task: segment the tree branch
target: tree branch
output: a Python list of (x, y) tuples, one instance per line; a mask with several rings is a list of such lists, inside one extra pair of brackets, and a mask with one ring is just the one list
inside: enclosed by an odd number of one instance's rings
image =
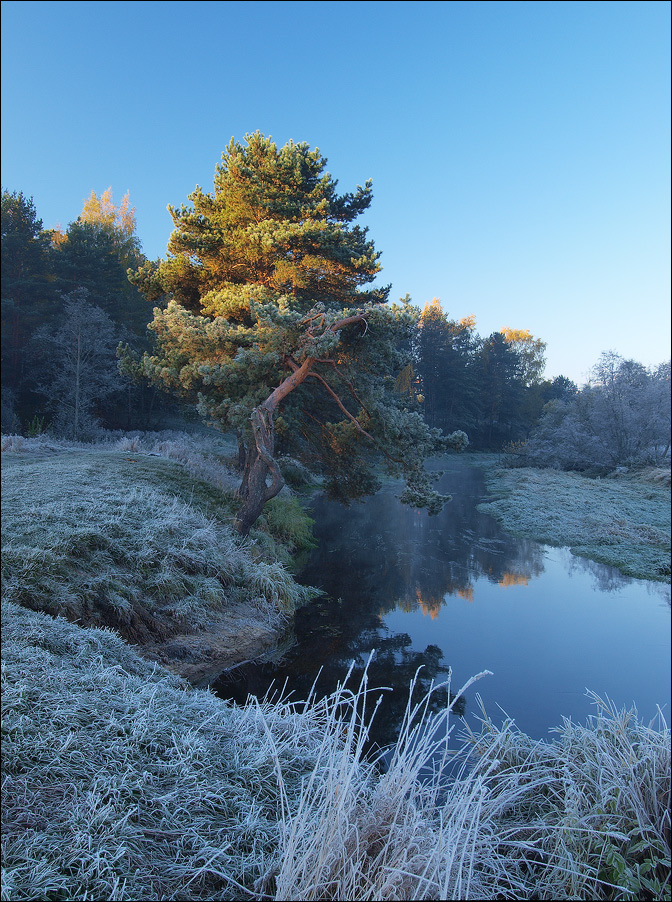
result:
[(315, 326), (313, 325), (316, 320), (319, 320), (319, 324), (318, 327), (322, 327), (324, 323), (325, 317), (325, 313), (320, 313), (310, 317), (308, 317), (301, 321), (301, 325), (305, 325), (307, 327), (306, 330), (311, 336), (314, 332)]
[(366, 413), (370, 414), (366, 407), (357, 394), (352, 384), (344, 374), (339, 369), (335, 361), (324, 358), (317, 358), (316, 362), (332, 366), (335, 371), (343, 380), (346, 384), (354, 398)]
[(374, 438), (365, 430), (363, 428), (358, 421), (345, 407), (337, 395), (320, 375), (314, 372), (311, 372), (307, 375), (314, 378), (320, 382), (335, 401), (341, 410), (354, 424), (360, 433), (369, 438), (376, 446), (377, 444)]
[[(358, 421), (345, 407), (340, 399), (323, 378), (317, 373), (307, 370), (301, 381), (305, 381), (305, 378), (312, 377), (319, 381), (325, 388), (335, 401), (344, 414), (352, 421), (360, 433), (369, 438), (382, 454), (390, 461), (397, 464), (402, 464), (401, 460), (392, 456), (362, 427)], [(298, 363), (289, 356), (285, 359), (295, 375), (304, 369), (306, 360), (300, 368)], [(320, 360), (316, 358), (309, 358), (311, 362), (311, 366), (317, 362), (332, 362), (327, 360)], [(362, 403), (363, 409), (368, 413)], [(355, 397), (359, 400), (353, 390)]]
[(367, 320), (368, 320), (369, 313), (365, 311), (360, 311), (357, 313), (333, 324), (325, 331), (329, 331), (333, 332), (338, 331), (351, 324), (364, 322), (368, 326)]
[(310, 372), (311, 368), (315, 362), (315, 358), (311, 357), (306, 358), (300, 366), (288, 355), (285, 360), (293, 371), (271, 394), (261, 406), (267, 411), (267, 413), (272, 415), (278, 404), (289, 394), (303, 382)]

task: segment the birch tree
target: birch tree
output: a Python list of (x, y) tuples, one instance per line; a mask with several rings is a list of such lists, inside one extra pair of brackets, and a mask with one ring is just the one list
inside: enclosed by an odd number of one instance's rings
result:
[(40, 368), (41, 376), (37, 388), (45, 397), (54, 417), (53, 425), (58, 433), (74, 440), (81, 440), (91, 437), (100, 427), (100, 409), (110, 397), (123, 388), (123, 382), (118, 370), (116, 353), (118, 334), (113, 322), (102, 309), (88, 302), (88, 292), (84, 289), (78, 289), (65, 296), (64, 316), (57, 328), (46, 327), (37, 331), (32, 343), (32, 350)]

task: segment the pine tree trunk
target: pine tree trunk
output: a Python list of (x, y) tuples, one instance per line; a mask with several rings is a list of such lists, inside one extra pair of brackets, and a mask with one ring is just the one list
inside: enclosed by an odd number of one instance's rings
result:
[[(253, 410), (251, 420), (254, 440), (247, 452), (245, 469), (239, 493), (243, 502), (234, 520), (234, 528), (242, 535), (247, 535), (251, 527), (259, 517), (265, 504), (279, 493), (285, 484), (277, 463), (273, 458), (274, 440), (273, 415), (264, 404)], [(267, 481), (270, 475), (271, 481), (270, 486)]]
[[(278, 465), (274, 458), (274, 432), (273, 419), (277, 408), (283, 399), (302, 383), (311, 372), (315, 358), (307, 357), (300, 366), (287, 358), (288, 363), (292, 371), (264, 402), (253, 410), (250, 418), (253, 435), (253, 440), (247, 450), (245, 469), (239, 493), (243, 503), (234, 520), (234, 528), (242, 535), (247, 535), (251, 527), (260, 515), (265, 504), (279, 493), (285, 484)], [(332, 329), (341, 328), (353, 321), (361, 321), (361, 314), (333, 325)], [(271, 484), (266, 483), (270, 474)]]
[(238, 470), (244, 471), (246, 467), (247, 457), (247, 450), (244, 441), (244, 434), (242, 429), (236, 429), (236, 435), (238, 446)]

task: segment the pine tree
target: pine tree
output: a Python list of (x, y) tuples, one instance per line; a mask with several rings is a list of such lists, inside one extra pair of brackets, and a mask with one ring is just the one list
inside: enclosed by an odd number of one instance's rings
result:
[(147, 263), (136, 234), (135, 210), (131, 206), (127, 193), (118, 206), (113, 203), (111, 187), (98, 196), (94, 191), (85, 202), (80, 216), (69, 225), (65, 233), (60, 233), (56, 242), (55, 266), (59, 287), (65, 294), (83, 287), (88, 291), (91, 302), (101, 308), (114, 320), (141, 338), (146, 337), (146, 327), (151, 318), (151, 309), (140, 291), (128, 281), (128, 269), (136, 270)]
[(2, 190), (2, 386), (15, 394), (19, 391), (24, 376), (25, 346), (37, 324), (45, 321), (57, 306), (52, 282), (49, 234), (43, 230), (42, 220), (38, 218), (33, 199), (27, 197), (21, 192)]
[(375, 491), (379, 484), (375, 464), (384, 464), (389, 472), (407, 478), (404, 500), (437, 511), (445, 500), (435, 493), (422, 464), (425, 456), (446, 446), (438, 431), (427, 429), (411, 397), (395, 391), (395, 379), (410, 361), (410, 348), (419, 312), (408, 303), (386, 305), (389, 288), (370, 287), (380, 270), (379, 253), (355, 219), (369, 207), (373, 195), (370, 181), (353, 193), (339, 195), (320, 151), (291, 141), (281, 149), (258, 132), (247, 136), (245, 146), (232, 139), (216, 169), (213, 192), (205, 194), (199, 186), (188, 198), (192, 205), (169, 209), (175, 226), (168, 245), (169, 256), (156, 267), (141, 267), (131, 279), (152, 299), (166, 293), (171, 298), (165, 309), (156, 308), (151, 328), (157, 337), (157, 353), (145, 356), (145, 372), (156, 383), (196, 400), (203, 417), (238, 434), (245, 460), (236, 526), (245, 535), (268, 502), (285, 484), (276, 457), (276, 444), (325, 474), (330, 495), (346, 502)]
[(517, 436), (516, 428), (520, 417), (523, 397), (523, 383), (516, 378), (520, 368), (518, 354), (507, 342), (501, 332), (495, 332), (482, 342), (478, 360), (479, 397), (481, 410), (480, 439), (486, 448), (500, 448), (504, 442), (509, 442)]
[(432, 302), (425, 305), (420, 319), (417, 343), (417, 367), (420, 378), (426, 419), (430, 426), (441, 428), (446, 434), (457, 429), (466, 430), (475, 423), (474, 410), (477, 402), (472, 361), (476, 343), (474, 338), (475, 316), (468, 316), (458, 321), (449, 319), (437, 297)]

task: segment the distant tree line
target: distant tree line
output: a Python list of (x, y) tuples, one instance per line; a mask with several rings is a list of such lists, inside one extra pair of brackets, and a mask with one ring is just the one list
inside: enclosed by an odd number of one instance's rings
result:
[(472, 448), (487, 450), (505, 450), (514, 454), (519, 463), (597, 473), (624, 467), (652, 465), (670, 461), (670, 361), (650, 369), (635, 361), (625, 359), (614, 352), (604, 352), (593, 368), (589, 382), (580, 389), (564, 375), (551, 380), (543, 379), (545, 343), (527, 331), (504, 328), (484, 339), (476, 334), (474, 316), (452, 321), (435, 298), (422, 312), (415, 351), (416, 370), (405, 375), (405, 390), (417, 392), (428, 423), (447, 432), (460, 429), (468, 434)]
[(21, 192), (2, 190), (2, 431), (41, 431), (47, 424), (59, 435), (86, 440), (102, 428), (147, 428), (155, 421), (158, 411), (166, 411), (166, 400), (127, 364), (123, 373), (118, 367), (117, 348), (121, 342), (138, 357), (149, 345), (148, 324), (152, 317), (152, 307), (128, 280), (127, 271), (147, 264), (136, 231), (136, 219), (127, 194), (119, 205), (114, 205), (110, 188), (99, 196), (92, 192), (79, 217), (64, 230), (45, 230), (32, 200)]
[(639, 362), (625, 359), (613, 352), (605, 352), (593, 368), (589, 383), (572, 396), (555, 400), (544, 407), (540, 421), (531, 438), (522, 450), (522, 460), (531, 464), (598, 473), (624, 467), (669, 464), (671, 425), (670, 361), (648, 370)]
[[(110, 188), (99, 196), (92, 192), (78, 218), (65, 229), (44, 230), (32, 200), (21, 192), (2, 191), (2, 430), (28, 432), (48, 425), (58, 434), (87, 439), (99, 428), (149, 428), (166, 409), (167, 395), (147, 382), (141, 361), (155, 338), (147, 328), (152, 319), (152, 308), (193, 291), (193, 275), (178, 252), (170, 285), (157, 286), (155, 274), (159, 265), (143, 255), (128, 194), (115, 206)], [(400, 390), (418, 400), (427, 424), (448, 434), (460, 429), (468, 434), (472, 448), (492, 449), (527, 437), (547, 401), (569, 397), (577, 389), (568, 379), (543, 380), (545, 343), (525, 331), (505, 329), (483, 339), (476, 334), (474, 317), (451, 321), (436, 299), (425, 307), (411, 349), (412, 363), (397, 382)], [(120, 364), (117, 354), (120, 343), (124, 348)]]
[[(148, 331), (156, 305), (170, 318), (199, 307), (195, 300), (206, 292), (215, 319), (226, 313), (241, 337), (246, 314), (221, 293), (231, 277), (191, 265), (194, 249), (184, 237), (202, 224), (189, 218), (188, 208), (172, 210), (176, 225), (168, 261), (149, 261), (142, 252), (128, 195), (115, 206), (110, 188), (99, 196), (92, 192), (78, 218), (65, 229), (44, 230), (32, 200), (21, 192), (2, 190), (2, 430), (28, 433), (49, 428), (59, 435), (86, 440), (101, 430), (155, 428), (180, 410), (178, 401), (162, 390), (161, 379), (149, 378), (147, 362), (157, 350), (156, 326)], [(437, 298), (425, 305), (414, 329), (406, 333), (404, 356), (409, 362), (396, 376), (396, 392), (423, 413), (426, 425), (447, 435), (460, 431), (468, 435), (471, 449), (515, 450), (526, 463), (587, 471), (660, 462), (670, 458), (670, 363), (651, 370), (611, 352), (603, 354), (586, 386), (580, 389), (565, 376), (544, 379), (546, 343), (526, 330), (505, 327), (483, 339), (475, 330), (475, 316), (451, 319)], [(239, 281), (240, 258), (252, 260), (246, 282), (265, 284), (259, 273), (268, 262), (240, 244), (241, 208), (229, 201), (236, 258), (230, 266)], [(294, 225), (292, 255), (278, 251), (284, 272), (275, 261), (265, 281), (294, 279), (293, 293), (318, 290), (311, 284), (306, 288), (289, 268), (301, 259)], [(278, 444), (283, 453), (289, 418), (288, 407), (280, 421)], [(363, 195), (338, 201), (365, 206), (371, 198)], [(258, 140), (267, 166), (268, 150), (261, 135)], [(254, 375), (250, 369), (246, 383), (254, 396)], [(220, 269), (226, 257), (220, 249), (215, 256)], [(334, 212), (334, 222), (344, 220), (344, 211)], [(287, 191), (299, 191), (295, 176)], [(377, 270), (373, 257), (366, 278)], [(207, 276), (211, 281), (202, 286), (194, 280)], [(231, 297), (242, 296), (236, 284)], [(273, 329), (280, 329), (274, 314)]]
[(422, 405), (426, 421), (448, 433), (458, 429), (466, 432), (474, 449), (495, 450), (527, 439), (538, 421), (545, 404), (553, 400), (569, 399), (578, 391), (576, 385), (564, 375), (551, 380), (543, 379), (546, 343), (526, 330), (504, 328), (483, 339), (475, 332), (475, 317), (471, 316), (457, 320), (450, 319), (437, 298), (425, 306), (420, 319), (414, 350), (415, 367), (406, 377), (405, 389), (416, 393)]

